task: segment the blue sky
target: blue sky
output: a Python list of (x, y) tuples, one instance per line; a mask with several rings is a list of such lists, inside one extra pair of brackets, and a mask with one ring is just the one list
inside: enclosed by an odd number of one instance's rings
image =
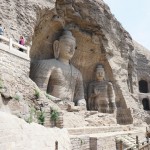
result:
[(114, 14), (117, 19), (128, 32), (129, 32), (133, 39), (142, 45), (150, 50), (150, 0), (104, 0), (105, 3), (109, 6), (112, 13), (113, 14)]

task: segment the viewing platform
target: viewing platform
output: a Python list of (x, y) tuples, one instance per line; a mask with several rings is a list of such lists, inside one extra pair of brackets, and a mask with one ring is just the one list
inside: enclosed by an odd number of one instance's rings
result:
[[(10, 53), (14, 55), (22, 58), (28, 60), (30, 60), (30, 56), (29, 55), (30, 51), (30, 47), (26, 46), (28, 47), (19, 44), (19, 43), (13, 41), (12, 38), (7, 38), (1, 35), (0, 36), (0, 49), (5, 51), (6, 52)], [(18, 48), (20, 48), (24, 51), (23, 52), (18, 50), (20, 49)]]

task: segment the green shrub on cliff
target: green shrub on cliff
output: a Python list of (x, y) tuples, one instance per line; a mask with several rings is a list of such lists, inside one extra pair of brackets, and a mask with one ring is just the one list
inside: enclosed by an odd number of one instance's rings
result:
[(16, 96), (12, 97), (17, 101), (21, 100), (20, 99), (20, 96), (17, 94), (14, 95)]
[(38, 123), (42, 125), (44, 125), (45, 119), (45, 112), (44, 111), (40, 111), (39, 113), (38, 111), (37, 120), (38, 118)]
[(40, 92), (36, 89), (34, 90), (35, 92), (34, 96), (36, 97), (37, 100), (40, 96)]

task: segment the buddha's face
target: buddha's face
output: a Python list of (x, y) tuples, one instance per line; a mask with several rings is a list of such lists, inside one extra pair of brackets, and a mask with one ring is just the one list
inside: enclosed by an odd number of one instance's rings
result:
[(76, 44), (74, 40), (73, 39), (65, 38), (64, 39), (60, 39), (59, 44), (59, 58), (60, 58), (64, 59), (69, 60), (73, 57), (75, 50)]
[(104, 73), (105, 75), (104, 70), (103, 68), (101, 69), (96, 69), (96, 79), (99, 81), (104, 79)]

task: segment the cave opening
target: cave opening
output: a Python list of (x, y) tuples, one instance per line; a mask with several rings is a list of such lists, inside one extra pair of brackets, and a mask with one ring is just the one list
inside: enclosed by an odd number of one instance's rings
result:
[(142, 100), (143, 108), (145, 110), (150, 110), (149, 103), (149, 99), (145, 98)]
[(139, 91), (142, 93), (148, 93), (148, 85), (147, 81), (143, 80), (140, 80), (139, 83)]

